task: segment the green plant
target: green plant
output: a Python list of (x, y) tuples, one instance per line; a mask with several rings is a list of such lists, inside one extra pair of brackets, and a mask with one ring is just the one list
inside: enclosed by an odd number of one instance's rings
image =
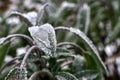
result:
[[(0, 38), (0, 48), (1, 54), (3, 57), (4, 58), (6, 54), (7, 49), (8, 49), (11, 42), (14, 37), (18, 37), (22, 38), (28, 42), (29, 47), (26, 53), (16, 57), (11, 61), (3, 65), (3, 60), (4, 59), (0, 60), (1, 65), (0, 63), (1, 70), (0, 68), (0, 78), (2, 79), (9, 80), (13, 79), (22, 80), (85, 80), (83, 79), (92, 80), (102, 80), (104, 79), (104, 75), (108, 75), (107, 69), (102, 61), (96, 48), (90, 39), (86, 36), (89, 22), (84, 23), (88, 25), (86, 25), (85, 33), (78, 29), (71, 27), (62, 27), (64, 26), (54, 28), (51, 24), (47, 23), (44, 23), (43, 16), (44, 13), (49, 4), (44, 4), (46, 5), (43, 5), (39, 13), (38, 14), (37, 19), (34, 20), (36, 21), (32, 21), (27, 17), (22, 14), (23, 13), (14, 12), (9, 15), (12, 16), (19, 16), (21, 20), (25, 22), (27, 25), (30, 36), (29, 36), (22, 34), (13, 34), (6, 36), (8, 37)], [(58, 30), (64, 31), (71, 32), (78, 36), (81, 43), (85, 45), (82, 47), (81, 46), (83, 45), (76, 44), (72, 42), (61, 42), (57, 43), (56, 34), (55, 32), (59, 32)], [(51, 18), (57, 18), (57, 16), (53, 17), (51, 14)], [(9, 66), (9, 68), (7, 69), (5, 68)], [(18, 60), (18, 62), (14, 62), (17, 60)], [(34, 25), (33, 22), (36, 22)], [(85, 50), (83, 47), (86, 47)], [(89, 15), (88, 13), (87, 17)]]

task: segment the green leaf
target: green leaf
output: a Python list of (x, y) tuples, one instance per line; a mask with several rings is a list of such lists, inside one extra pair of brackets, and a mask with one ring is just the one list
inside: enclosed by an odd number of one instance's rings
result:
[(51, 68), (51, 72), (54, 74), (55, 74), (61, 70), (60, 65), (60, 63), (58, 63), (56, 58), (52, 58), (52, 56), (49, 60), (49, 67)]
[(59, 72), (61, 73), (57, 73), (59, 74), (55, 76), (58, 78), (58, 80), (62, 79), (60, 80), (78, 80), (73, 74), (66, 72)]
[(0, 45), (0, 68), (2, 65), (5, 57), (10, 44), (10, 42), (6, 42)]
[[(102, 79), (103, 77), (102, 71), (99, 71), (97, 70), (100, 70), (101, 67), (99, 66), (97, 66), (96, 62), (92, 57), (92, 55), (87, 52), (84, 54), (84, 55), (86, 59), (87, 64), (86, 62), (86, 68), (92, 70), (96, 71), (99, 73), (99, 74), (96, 79), (97, 80), (104, 80)], [(93, 65), (94, 63), (94, 67)]]
[(99, 73), (97, 71), (93, 70), (84, 70), (80, 71), (75, 74), (77, 78), (78, 77), (79, 79), (86, 78), (88, 80), (92, 80), (96, 78), (97, 77)]
[[(87, 52), (85, 53), (84, 54), (86, 61), (86, 68), (94, 70), (97, 70), (97, 66), (98, 67), (96, 63), (95, 64), (95, 60), (91, 57), (93, 56)], [(94, 63), (94, 67), (93, 65)]]

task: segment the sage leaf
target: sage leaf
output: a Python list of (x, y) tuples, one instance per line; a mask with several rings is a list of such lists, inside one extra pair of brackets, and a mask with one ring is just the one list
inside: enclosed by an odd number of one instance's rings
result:
[(62, 30), (69, 31), (75, 34), (81, 38), (86, 44), (88, 47), (89, 45), (89, 47), (92, 52), (89, 54), (91, 54), (93, 59), (94, 59), (96, 65), (97, 63), (97, 67), (100, 67), (96, 70), (100, 70), (99, 71), (104, 73), (108, 75), (108, 72), (106, 67), (101, 59), (97, 50), (95, 46), (92, 42), (83, 32), (78, 29), (74, 28), (70, 27), (72, 28), (64, 27), (56, 27), (55, 30)]
[(46, 55), (54, 56), (56, 51), (56, 37), (54, 29), (55, 28), (51, 27), (53, 26), (47, 23), (46, 24), (39, 26), (35, 26), (31, 27), (28, 29), (31, 35), (35, 42), (42, 51), (43, 49), (43, 53), (44, 51)]
[(96, 48), (92, 42), (83, 32), (78, 29), (72, 28), (71, 26), (70, 31), (72, 32), (79, 36), (80, 38), (84, 40), (91, 49), (93, 52), (92, 54), (91, 52), (91, 54), (97, 65), (97, 66), (101, 67), (98, 69), (106, 74), (108, 74), (108, 72), (103, 62), (100, 57), (98, 52)]

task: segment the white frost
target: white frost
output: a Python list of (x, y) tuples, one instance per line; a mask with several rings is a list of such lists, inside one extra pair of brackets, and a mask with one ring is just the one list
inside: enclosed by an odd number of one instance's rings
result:
[(16, 17), (11, 17), (13, 18), (8, 18), (7, 21), (8, 24), (19, 24), (20, 22), (20, 20)]
[(105, 51), (107, 55), (108, 57), (109, 55), (109, 57), (113, 55), (113, 54), (116, 50), (117, 49), (116, 46), (117, 45), (111, 44), (110, 44), (105, 47)]
[(21, 55), (25, 53), (26, 53), (27, 50), (26, 47), (22, 47), (20, 48), (19, 48), (16, 50), (17, 56)]
[(65, 7), (74, 8), (76, 5), (73, 3), (69, 3), (71, 2), (64, 1), (61, 5), (62, 8), (67, 8)]
[(33, 11), (32, 12), (28, 12), (28, 13), (22, 15), (25, 17), (34, 25), (36, 24), (37, 12)]
[(7, 55), (5, 58), (5, 62), (8, 62), (13, 59), (11, 56)]
[(24, 0), (23, 4), (25, 4), (23, 5), (29, 9), (33, 8), (34, 6), (34, 2), (33, 4), (32, 0)]
[(4, 42), (6, 38), (0, 38), (0, 44), (4, 43)]
[(88, 4), (84, 4), (82, 8), (85, 10), (89, 10), (89, 8)]

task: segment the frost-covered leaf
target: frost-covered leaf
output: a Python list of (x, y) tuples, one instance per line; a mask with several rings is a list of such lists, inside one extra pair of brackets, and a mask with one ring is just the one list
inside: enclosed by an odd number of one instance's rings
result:
[(53, 26), (47, 23), (46, 24), (39, 26), (34, 26), (29, 28), (29, 31), (36, 44), (37, 44), (39, 48), (45, 52), (45, 54), (50, 55), (54, 55), (56, 51), (56, 37), (54, 29), (55, 28), (51, 27)]
[(56, 75), (58, 79), (58, 80), (62, 79), (61, 80), (63, 79), (64, 80), (78, 80), (73, 74), (66, 72), (61, 72), (59, 73), (57, 74), (59, 75)]
[(9, 15), (12, 16), (18, 16), (22, 22), (23, 20), (27, 25), (29, 27), (33, 26), (33, 25), (29, 18), (25, 16), (27, 15), (25, 14), (24, 14), (17, 12), (13, 12)]
[(87, 45), (89, 46), (92, 52), (90, 53), (92, 56), (92, 57), (97, 65), (97, 67), (100, 67), (98, 69), (99, 71), (104, 73), (107, 74), (108, 74), (108, 72), (105, 65), (104, 64), (100, 57), (98, 52), (96, 48), (92, 42), (83, 32), (78, 29), (73, 28), (71, 27), (72, 28), (62, 27), (58, 27), (54, 29), (59, 30), (64, 30), (69, 31), (79, 36), (86, 44)]
[(84, 32), (87, 34), (89, 26), (90, 20), (90, 7), (86, 4), (85, 3), (81, 9), (80, 7), (77, 17), (77, 24), (76, 22), (77, 26), (76, 24), (77, 28), (81, 27), (80, 28), (82, 31), (84, 27)]
[(83, 79), (81, 78), (86, 78), (87, 80), (91, 80), (95, 79), (98, 75), (98, 72), (93, 70), (82, 70), (84, 71), (80, 71), (76, 73), (76, 76), (81, 80)]
[(10, 71), (5, 79), (6, 80), (27, 80), (27, 72), (26, 68), (21, 69), (17, 67), (11, 70)]
[(98, 52), (96, 48), (92, 42), (83, 32), (78, 29), (72, 28), (71, 26), (70, 31), (74, 33), (83, 39), (91, 49), (93, 52), (92, 54), (91, 52), (91, 54), (97, 65), (98, 66), (100, 67), (99, 70), (106, 73), (107, 75), (108, 72), (103, 62), (100, 57)]

